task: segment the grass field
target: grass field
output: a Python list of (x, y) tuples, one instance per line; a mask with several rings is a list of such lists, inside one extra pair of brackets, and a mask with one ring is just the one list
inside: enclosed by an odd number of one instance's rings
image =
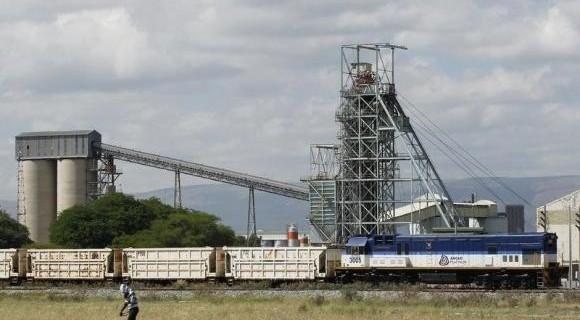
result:
[[(181, 301), (173, 299), (145, 298), (140, 299), (140, 313), (138, 318), (144, 320), (200, 319), (233, 320), (269, 320), (330, 319), (334, 320), (363, 318), (368, 319), (446, 319), (450, 318), (467, 319), (580, 319), (580, 302), (576, 296), (557, 300), (549, 298), (538, 300), (534, 298), (521, 298), (507, 294), (500, 294), (495, 298), (474, 295), (458, 299), (442, 299), (422, 300), (410, 294), (400, 301), (388, 301), (376, 299), (359, 299), (355, 294), (346, 292), (341, 298), (330, 299), (322, 297), (300, 298), (211, 297), (203, 296)], [(118, 312), (122, 299), (102, 298), (85, 298), (81, 296), (69, 296), (45, 294), (23, 294), (10, 296), (0, 294), (0, 319), (18, 320), (41, 319), (47, 320), (78, 319), (85, 320), (108, 319), (120, 319)]]

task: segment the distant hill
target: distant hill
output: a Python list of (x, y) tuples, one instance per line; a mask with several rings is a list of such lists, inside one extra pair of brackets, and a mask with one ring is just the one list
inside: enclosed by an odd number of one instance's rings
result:
[[(248, 190), (240, 187), (222, 184), (208, 184), (182, 187), (182, 201), (184, 206), (214, 214), (221, 218), (223, 223), (232, 227), (238, 232), (245, 233), (246, 229), (248, 206)], [(580, 189), (580, 176), (560, 176), (554, 177), (520, 178), (502, 178), (502, 180), (529, 202), (531, 206), (526, 204), (508, 191), (498, 185), (489, 178), (484, 179), (495, 193), (507, 204), (524, 204), (526, 212), (526, 231), (535, 230), (535, 208), (571, 192)], [(283, 230), (289, 222), (296, 223), (301, 231), (308, 231), (308, 224), (306, 220), (308, 209), (307, 202), (256, 191), (255, 196), (257, 227), (264, 230)], [(502, 202), (471, 179), (447, 180), (446, 185), (454, 200), (458, 202), (469, 200), (472, 193), (476, 193), (477, 199), (488, 199), (499, 203), (499, 211), (503, 210)], [(173, 204), (173, 188), (166, 188), (143, 193), (134, 194), (139, 198), (157, 197), (169, 204)], [(0, 207), (16, 218), (16, 201), (0, 200)]]
[[(504, 204), (523, 204), (525, 208), (527, 231), (535, 230), (535, 208), (571, 192), (580, 189), (580, 176), (560, 176), (556, 177), (512, 178), (502, 178), (503, 181), (531, 204), (526, 204), (516, 196), (496, 183), (490, 178), (482, 178), (489, 186), (501, 199), (501, 200), (490, 193), (472, 179), (447, 180), (446, 185), (455, 202), (463, 202), (471, 199), (471, 194), (476, 193), (476, 199), (487, 199), (498, 203), (498, 210), (504, 211)], [(233, 186), (218, 184), (182, 187), (182, 201), (184, 206), (216, 214), (221, 218), (224, 223), (231, 226), (238, 232), (246, 232), (248, 189)], [(308, 225), (306, 219), (309, 204), (305, 202), (260, 192), (256, 192), (256, 216), (259, 229), (274, 230), (283, 229), (288, 222), (297, 222), (301, 230), (307, 230)], [(144, 198), (154, 196), (168, 203), (173, 203), (173, 188), (168, 188), (135, 195)]]
[[(182, 187), (182, 204), (186, 207), (211, 213), (221, 218), (223, 223), (232, 227), (236, 232), (245, 233), (247, 225), (248, 203), (248, 189), (236, 186), (221, 184), (208, 184)], [(285, 230), (287, 223), (296, 223), (301, 233), (310, 230), (306, 220), (308, 209), (308, 202), (279, 196), (263, 192), (255, 191), (255, 200), (257, 228), (264, 230)], [(139, 198), (158, 197), (164, 202), (173, 204), (173, 188), (167, 188), (144, 193), (135, 194)]]

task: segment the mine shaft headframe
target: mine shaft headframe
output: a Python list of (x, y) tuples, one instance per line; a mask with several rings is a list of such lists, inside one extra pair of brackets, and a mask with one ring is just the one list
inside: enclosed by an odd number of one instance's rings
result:
[[(395, 49), (407, 50), (407, 47), (384, 43), (373, 44), (351, 44), (341, 46), (341, 105), (337, 114), (337, 120), (342, 123), (341, 135), (346, 135), (342, 143), (343, 150), (351, 151), (355, 154), (340, 161), (349, 161), (350, 166), (341, 166), (342, 174), (346, 174), (345, 168), (361, 166), (365, 170), (373, 167), (365, 162), (368, 157), (357, 153), (365, 152), (375, 156), (374, 145), (379, 145), (378, 150), (387, 154), (376, 159), (386, 168), (397, 168), (400, 161), (410, 161), (411, 165), (406, 177), (394, 179), (385, 178), (380, 181), (386, 190), (384, 195), (374, 195), (377, 199), (384, 200), (387, 219), (394, 217), (394, 212), (397, 201), (395, 190), (406, 180), (412, 185), (416, 181), (420, 182), (420, 191), (426, 190), (427, 199), (432, 199), (446, 227), (462, 227), (464, 222), (455, 209), (451, 198), (428, 155), (396, 97), (395, 82)], [(369, 183), (357, 173), (361, 171), (349, 170), (351, 175), (358, 181), (351, 183), (352, 177), (346, 180), (346, 186), (353, 185), (345, 194), (357, 195), (358, 190), (371, 190), (371, 188), (358, 188), (357, 183), (365, 186)], [(347, 205), (358, 200), (353, 198), (343, 202), (344, 221), (357, 220), (358, 208), (351, 208)], [(402, 174), (392, 171), (381, 176), (386, 177)], [(364, 137), (359, 137), (361, 127), (367, 132)], [(406, 159), (398, 158), (397, 154), (404, 154)], [(377, 139), (381, 135), (385, 135), (388, 139)], [(411, 196), (407, 201), (414, 202), (415, 197)], [(378, 220), (381, 211), (372, 218)], [(369, 139), (375, 139), (369, 144)]]
[[(395, 64), (395, 49), (408, 50), (406, 46), (395, 45), (388, 43), (376, 43), (372, 44), (349, 44), (341, 46), (341, 57), (342, 89), (353, 85), (376, 84), (380, 83), (389, 84), (394, 88)], [(348, 57), (348, 53), (356, 55), (355, 57)], [(345, 80), (345, 75), (350, 78)], [(369, 63), (374, 60), (374, 63)]]

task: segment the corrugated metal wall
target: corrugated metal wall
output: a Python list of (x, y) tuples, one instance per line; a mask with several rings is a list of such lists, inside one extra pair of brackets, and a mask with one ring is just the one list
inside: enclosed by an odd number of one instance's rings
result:
[(15, 145), (16, 149), (16, 158), (23, 160), (29, 159), (84, 158), (93, 158), (93, 152), (91, 147), (92, 143), (101, 141), (101, 135), (96, 131), (67, 131), (69, 132), (31, 133), (24, 133), (17, 136)]

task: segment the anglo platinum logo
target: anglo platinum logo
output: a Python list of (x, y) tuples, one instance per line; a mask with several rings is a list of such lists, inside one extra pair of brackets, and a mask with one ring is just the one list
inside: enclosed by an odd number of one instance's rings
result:
[(449, 264), (449, 259), (446, 255), (442, 255), (439, 262), (439, 265), (444, 266), (450, 265)]

